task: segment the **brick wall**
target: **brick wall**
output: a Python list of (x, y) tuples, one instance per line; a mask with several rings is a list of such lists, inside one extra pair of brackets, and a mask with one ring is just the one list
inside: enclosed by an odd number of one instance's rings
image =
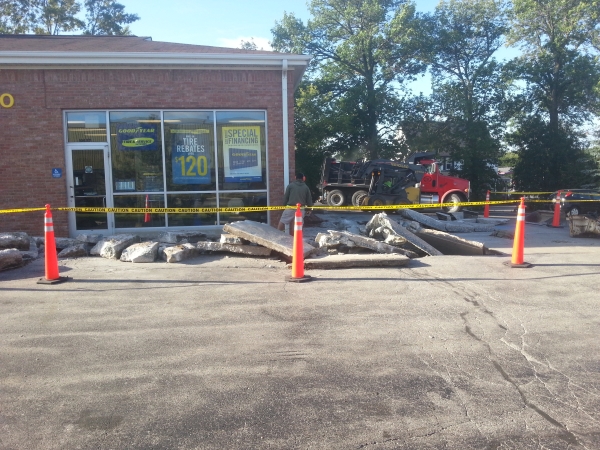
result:
[[(93, 69), (34, 69), (28, 70), (0, 70), (0, 93), (10, 93), (16, 101), (12, 108), (0, 108), (0, 209), (42, 207), (48, 202), (54, 207), (67, 206), (66, 168), (63, 129), (63, 110), (79, 109), (263, 109), (267, 111), (268, 140), (269, 200), (271, 205), (281, 205), (284, 193), (281, 70), (243, 70)], [(43, 212), (6, 214), (0, 215), (0, 231), (25, 231), (32, 235), (43, 235)], [(289, 139), (290, 173), (294, 174), (293, 77), (288, 75)], [(68, 236), (66, 212), (53, 212), (56, 236)], [(63, 168), (63, 178), (51, 178), (51, 168)], [(271, 212), (270, 221), (276, 226), (280, 212)]]

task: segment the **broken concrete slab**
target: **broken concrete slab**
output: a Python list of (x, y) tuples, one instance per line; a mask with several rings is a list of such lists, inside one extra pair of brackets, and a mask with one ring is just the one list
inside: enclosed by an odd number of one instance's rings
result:
[(468, 223), (460, 220), (450, 221), (442, 221), (434, 219), (424, 214), (409, 209), (401, 210), (402, 216), (408, 219), (419, 222), (419, 223), (436, 230), (454, 233), (462, 233), (482, 231), (492, 231), (494, 227), (491, 225), (472, 223)]
[(66, 238), (55, 238), (55, 242), (56, 248), (57, 250), (61, 250), (78, 245), (82, 242), (76, 239)]
[(199, 253), (199, 251), (194, 244), (188, 243), (177, 245), (170, 247), (164, 248), (161, 255), (164, 260), (168, 263), (173, 263), (182, 261), (197, 256)]
[(30, 247), (30, 238), (27, 233), (21, 232), (4, 232), (0, 234), (0, 249), (14, 249), (26, 251), (29, 251)]
[(94, 245), (98, 243), (103, 237), (102, 235), (98, 234), (92, 234), (88, 235), (84, 234), (78, 234), (75, 239), (81, 242), (88, 244), (92, 244)]
[(431, 256), (440, 256), (444, 254), (436, 249), (403, 226), (388, 217), (386, 213), (381, 213), (374, 215), (367, 225), (367, 230), (376, 229), (381, 227), (388, 228), (398, 235), (406, 239), (413, 246)]
[(216, 242), (198, 242), (196, 245), (197, 249), (201, 251), (226, 252), (256, 257), (263, 257), (271, 255), (272, 250), (268, 248), (256, 245), (252, 245), (232, 244)]
[[(318, 233), (315, 240), (319, 248), (324, 248), (328, 249), (337, 248), (343, 244), (340, 239), (335, 237), (328, 233)], [(349, 245), (353, 246), (354, 244), (350, 242)]]
[(86, 243), (81, 243), (76, 245), (66, 248), (60, 251), (57, 255), (59, 259), (71, 258), (84, 257), (88, 256), (88, 252), (86, 248)]
[(600, 219), (584, 215), (577, 216), (568, 216), (567, 221), (569, 225), (570, 237), (593, 237), (600, 238)]
[(225, 244), (242, 245), (246, 244), (249, 242), (237, 236), (230, 234), (222, 234), (219, 241), (221, 244)]
[(495, 225), (481, 224), (477, 223), (471, 224), (461, 221), (454, 221), (446, 225), (446, 230), (444, 231), (457, 233), (480, 232), (484, 232), (493, 231)]
[(329, 233), (333, 238), (338, 240), (342, 243), (348, 245), (347, 243), (353, 243), (354, 245), (374, 251), (378, 253), (396, 253), (405, 254), (402, 249), (371, 238), (357, 235), (347, 232), (334, 231), (330, 230)]
[[(475, 221), (475, 223), (495, 226), (498, 225), (502, 225), (508, 223), (510, 219), (487, 218), (482, 218), (480, 217), (475, 219), (471, 219)], [(466, 221), (469, 220), (469, 219), (464, 220)]]
[(502, 254), (500, 253), (489, 249), (481, 242), (467, 240), (441, 231), (426, 229), (424, 228), (419, 231), (418, 236), (442, 252), (446, 255), (460, 255), (471, 256), (497, 254)]
[(415, 221), (421, 224), (436, 230), (442, 231), (446, 231), (447, 224), (438, 220), (432, 218), (426, 215), (410, 209), (401, 209), (400, 212), (401, 216), (407, 219)]
[(436, 216), (438, 220), (444, 221), (448, 221), (457, 220), (453, 215), (441, 212), (436, 212)]
[(37, 259), (39, 256), (39, 250), (36, 244), (35, 240), (30, 238), (30, 247), (28, 251), (24, 251), (20, 250), (20, 252), (24, 261), (29, 261)]
[[(249, 241), (268, 248), (280, 253), (289, 258), (293, 258), (293, 237), (266, 224), (247, 220), (225, 224), (223, 230), (227, 233), (233, 234)], [(304, 241), (303, 248), (303, 254), (305, 258), (317, 249), (314, 246)]]
[(4, 249), (0, 250), (0, 271), (21, 267), (24, 263), (22, 255), (20, 251), (14, 247), (10, 249)]
[(463, 218), (478, 218), (479, 214), (478, 212), (464, 209), (460, 212), (462, 214)]
[(134, 235), (124, 234), (109, 236), (102, 239), (90, 250), (90, 255), (97, 255), (109, 259), (119, 259), (123, 250), (128, 247), (139, 241), (139, 237)]
[(406, 266), (411, 259), (401, 254), (378, 254), (356, 254), (332, 255), (307, 259), (304, 262), (305, 269), (338, 269), (362, 267), (399, 267)]
[(148, 241), (134, 244), (126, 248), (122, 253), (119, 260), (126, 262), (139, 263), (149, 263), (154, 262), (157, 258), (159, 243), (154, 241)]
[(207, 236), (206, 234), (198, 231), (170, 231), (161, 233), (158, 237), (158, 241), (161, 243), (169, 243), (173, 244), (188, 243), (195, 243), (206, 240)]

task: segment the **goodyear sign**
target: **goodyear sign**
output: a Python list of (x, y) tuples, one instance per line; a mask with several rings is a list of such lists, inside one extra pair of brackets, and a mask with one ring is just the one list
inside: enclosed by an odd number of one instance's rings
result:
[(117, 144), (119, 151), (126, 151), (139, 150), (142, 151), (153, 151), (159, 149), (158, 144), (158, 127), (153, 124), (141, 124), (137, 122), (130, 123), (122, 123), (118, 124), (116, 132)]

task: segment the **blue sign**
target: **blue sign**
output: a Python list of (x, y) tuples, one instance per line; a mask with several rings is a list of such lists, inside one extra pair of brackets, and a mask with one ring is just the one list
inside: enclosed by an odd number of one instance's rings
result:
[(55, 178), (61, 178), (62, 176), (62, 168), (52, 168), (52, 177)]
[(131, 123), (120, 123), (117, 127), (117, 139), (118, 149), (121, 151), (132, 151), (136, 150), (147, 151), (151, 151), (158, 150), (158, 128), (156, 124), (145, 124), (143, 125), (136, 122)]
[(210, 151), (210, 135), (208, 129), (187, 130), (177, 129), (171, 129), (172, 136), (172, 180), (173, 184), (211, 184), (211, 179), (212, 157)]

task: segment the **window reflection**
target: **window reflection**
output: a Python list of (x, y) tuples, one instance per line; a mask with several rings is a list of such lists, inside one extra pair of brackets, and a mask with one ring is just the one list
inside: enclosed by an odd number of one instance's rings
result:
[[(230, 208), (240, 207), (267, 206), (267, 192), (253, 192), (249, 193), (238, 192), (234, 193), (219, 194), (219, 204), (221, 208), (232, 207)], [(245, 220), (267, 223), (267, 211), (251, 212), (242, 211), (240, 212), (220, 212), (220, 223), (223, 224), (230, 222)]]
[(67, 128), (67, 138), (68, 142), (106, 142), (107, 138), (106, 127), (106, 112), (70, 112), (66, 114)]
[[(146, 214), (142, 213), (115, 213), (114, 215), (116, 228), (160, 227), (165, 227), (165, 213), (150, 213)], [(114, 206), (118, 208), (164, 208), (164, 198), (162, 194), (160, 195), (126, 195), (114, 197)]]
[[(167, 196), (167, 208), (216, 208), (216, 194), (171, 194)], [(170, 213), (168, 216), (168, 227), (181, 226), (191, 226), (214, 225), (217, 223), (217, 213), (185, 213), (177, 214)]]
[(115, 193), (128, 191), (147, 192), (160, 192), (164, 191), (161, 127), (160, 112), (110, 112), (110, 121), (112, 157), (113, 188)]

